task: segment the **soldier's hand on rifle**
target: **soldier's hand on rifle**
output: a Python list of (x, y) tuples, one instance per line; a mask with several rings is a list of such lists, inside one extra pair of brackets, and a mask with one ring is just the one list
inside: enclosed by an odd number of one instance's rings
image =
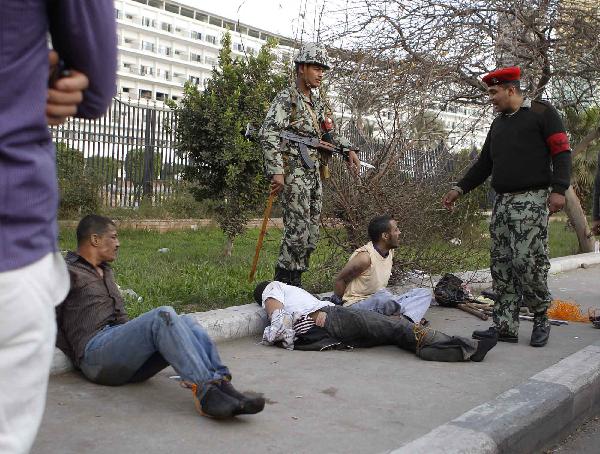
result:
[(453, 189), (451, 189), (451, 190), (447, 192), (445, 196), (443, 197), (442, 202), (443, 206), (449, 211), (452, 212), (456, 201), (460, 195), (460, 194), (457, 190)]
[(83, 101), (83, 91), (88, 88), (89, 82), (87, 76), (79, 71), (69, 70), (67, 74), (54, 74), (59, 70), (59, 55), (54, 51), (50, 51), (49, 56), (49, 60), (51, 79), (49, 86), (46, 110), (47, 121), (49, 126), (59, 125), (65, 122), (67, 117), (76, 115), (78, 106)]
[(357, 154), (354, 150), (350, 150), (348, 155), (348, 159), (347, 164), (350, 171), (356, 176), (358, 176), (360, 167), (360, 161)]
[(272, 176), (272, 178), (270, 186), (270, 193), (273, 194), (277, 195), (278, 194), (283, 190), (284, 186), (284, 175), (282, 174), (276, 174)]

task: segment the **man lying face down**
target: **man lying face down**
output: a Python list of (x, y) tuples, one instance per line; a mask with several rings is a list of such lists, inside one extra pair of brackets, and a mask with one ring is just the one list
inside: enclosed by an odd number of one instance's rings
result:
[(423, 360), (453, 362), (470, 360), (477, 362), (482, 361), (489, 350), (495, 346), (496, 340), (476, 340), (447, 335), (439, 331), (415, 324), (404, 318), (389, 317), (375, 312), (337, 306), (328, 301), (321, 301), (302, 289), (276, 281), (266, 281), (257, 285), (254, 291), (254, 300), (265, 309), (271, 323), (264, 331), (263, 342), (268, 345), (279, 344), (288, 349), (317, 350), (340, 347), (371, 347), (381, 345), (394, 345), (414, 353)]

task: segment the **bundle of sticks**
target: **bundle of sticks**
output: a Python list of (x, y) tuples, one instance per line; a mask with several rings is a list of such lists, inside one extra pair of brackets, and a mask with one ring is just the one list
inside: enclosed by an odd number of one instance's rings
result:
[[(463, 311), (471, 314), (485, 321), (493, 314), (493, 303), (485, 303), (473, 298), (470, 298), (459, 304), (455, 307)], [(529, 321), (533, 321), (533, 315), (527, 307), (521, 307), (520, 312), (519, 319)], [(568, 325), (568, 322), (563, 320), (549, 319), (550, 324), (558, 326), (563, 325)]]

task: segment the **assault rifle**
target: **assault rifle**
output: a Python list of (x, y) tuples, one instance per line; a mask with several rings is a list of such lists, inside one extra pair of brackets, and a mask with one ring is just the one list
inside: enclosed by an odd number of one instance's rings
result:
[[(308, 154), (308, 147), (312, 148), (328, 154), (340, 154), (345, 160), (349, 160), (349, 149), (335, 145), (329, 142), (313, 137), (296, 134), (285, 130), (279, 131), (279, 136), (285, 144), (291, 142), (298, 145), (300, 156), (303, 166), (307, 169), (313, 169), (315, 164)], [(256, 132), (249, 122), (243, 135), (249, 140), (256, 141)], [(374, 170), (374, 166), (366, 162), (360, 161), (360, 166)]]

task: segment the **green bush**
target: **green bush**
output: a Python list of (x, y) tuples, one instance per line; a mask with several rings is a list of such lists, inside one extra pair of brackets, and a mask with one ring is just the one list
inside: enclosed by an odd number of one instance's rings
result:
[(65, 143), (61, 142), (56, 145), (57, 172), (60, 197), (59, 218), (68, 219), (74, 219), (79, 218), (87, 214), (97, 212), (101, 207), (100, 190), (101, 181), (92, 171), (86, 171), (84, 156), (82, 152), (76, 149), (69, 148)]

